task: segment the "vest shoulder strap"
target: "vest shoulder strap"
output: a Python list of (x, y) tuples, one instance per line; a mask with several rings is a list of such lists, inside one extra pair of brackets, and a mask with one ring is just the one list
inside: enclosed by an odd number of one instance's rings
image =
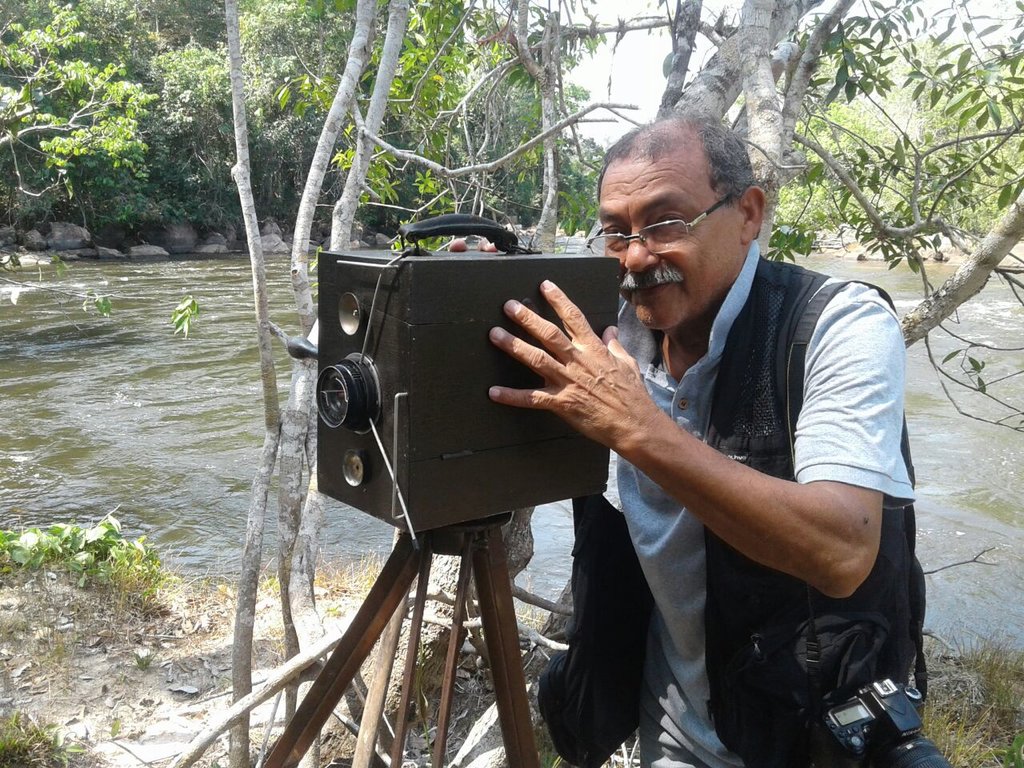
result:
[[(806, 369), (806, 352), (811, 337), (822, 312), (832, 298), (850, 283), (846, 282), (834, 282), (822, 285), (808, 301), (795, 327), (789, 342), (787, 358), (786, 393), (786, 413), (792, 450), (795, 437), (796, 422), (803, 403), (803, 388)], [(911, 636), (915, 646), (915, 684), (923, 695), (927, 695), (927, 673), (923, 648), (923, 629), (925, 609), (925, 589), (923, 573), (915, 554), (916, 522), (913, 504), (903, 508), (903, 526), (911, 561), (910, 586), (910, 602)], [(904, 415), (901, 436), (901, 451), (911, 483), (915, 483), (915, 474), (910, 451), (909, 438), (906, 420)], [(890, 306), (894, 308), (893, 300), (885, 291), (871, 284), (863, 283), (879, 293)], [(813, 627), (813, 605), (812, 601), (812, 620), (809, 627)]]

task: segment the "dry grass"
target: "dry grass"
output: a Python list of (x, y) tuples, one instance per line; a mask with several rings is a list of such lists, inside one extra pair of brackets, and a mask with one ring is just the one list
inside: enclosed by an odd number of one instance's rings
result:
[(64, 742), (56, 726), (39, 724), (24, 714), (16, 713), (0, 721), (0, 768), (54, 768), (74, 765), (76, 757), (81, 750)]
[(930, 680), (928, 702), (925, 714), (925, 732), (936, 744), (955, 768), (999, 768), (1013, 765), (1007, 758), (1013, 745), (1024, 732), (1024, 650), (1002, 641), (989, 641), (951, 652), (933, 648), (929, 655)]

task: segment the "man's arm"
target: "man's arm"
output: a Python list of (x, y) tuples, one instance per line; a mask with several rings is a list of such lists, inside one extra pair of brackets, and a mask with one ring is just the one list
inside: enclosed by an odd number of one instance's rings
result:
[(582, 314), (557, 287), (547, 284), (541, 289), (564, 323), (565, 332), (514, 302), (505, 307), (510, 317), (539, 340), (544, 349), (532, 346), (496, 328), (491, 341), (544, 377), (546, 386), (537, 390), (491, 389), (491, 398), (504, 404), (552, 410), (584, 434), (612, 448), (692, 512), (717, 535), (753, 560), (806, 581), (823, 593), (836, 597), (851, 594), (871, 570), (878, 550), (882, 504), (882, 492), (824, 479), (804, 484), (777, 479), (730, 460), (681, 429), (650, 400), (634, 360), (621, 347), (612, 328), (600, 339), (591, 331)]

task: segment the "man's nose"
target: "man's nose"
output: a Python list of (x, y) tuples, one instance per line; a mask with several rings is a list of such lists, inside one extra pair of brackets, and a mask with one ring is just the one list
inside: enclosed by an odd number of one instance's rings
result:
[(649, 250), (645, 242), (639, 239), (635, 239), (627, 243), (626, 249), (620, 257), (620, 262), (623, 267), (632, 272), (643, 272), (656, 264), (659, 258)]

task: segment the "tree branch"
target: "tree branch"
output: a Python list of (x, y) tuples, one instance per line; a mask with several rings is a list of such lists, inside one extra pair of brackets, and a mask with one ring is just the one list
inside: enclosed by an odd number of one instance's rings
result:
[(443, 178), (452, 178), (496, 170), (506, 165), (512, 160), (539, 144), (547, 137), (558, 133), (566, 127), (579, 121), (585, 115), (598, 109), (638, 109), (635, 105), (611, 103), (597, 103), (588, 106), (554, 124), (549, 130), (535, 136), (504, 155), (489, 162), (449, 169), (437, 162), (408, 151), (397, 148), (379, 137), (364, 133), (368, 139), (398, 159), (406, 160), (424, 166)]

